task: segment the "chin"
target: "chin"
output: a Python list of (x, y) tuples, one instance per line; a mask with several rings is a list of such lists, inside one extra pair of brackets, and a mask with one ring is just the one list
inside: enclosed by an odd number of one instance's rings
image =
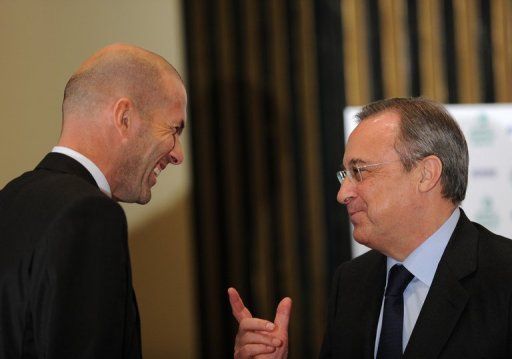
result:
[(141, 196), (140, 196), (136, 202), (139, 204), (143, 205), (149, 203), (151, 199), (151, 192), (148, 193), (148, 194)]
[(147, 204), (148, 203), (149, 203), (151, 198), (150, 197), (148, 198), (143, 198), (138, 200), (137, 203), (143, 205)]
[(365, 233), (359, 233), (357, 232), (361, 232), (356, 229), (354, 229), (353, 234), (354, 240), (358, 243), (362, 245), (364, 245), (368, 247), (371, 247), (370, 244), (371, 241)]

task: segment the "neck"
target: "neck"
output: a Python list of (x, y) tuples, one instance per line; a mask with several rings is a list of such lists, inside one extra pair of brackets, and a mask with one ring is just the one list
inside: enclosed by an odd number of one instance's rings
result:
[(112, 177), (112, 170), (114, 162), (112, 154), (115, 153), (114, 148), (108, 148), (100, 141), (89, 142), (83, 139), (70, 138), (69, 136), (61, 136), (56, 146), (63, 146), (78, 152), (93, 162), (98, 167), (105, 177), (111, 188), (113, 184), (111, 179)]
[(384, 254), (402, 262), (417, 248), (422, 244), (440, 228), (448, 219), (452, 214), (456, 207), (451, 201), (444, 199), (438, 205), (426, 206), (423, 211), (416, 212), (415, 218), (408, 222), (414, 224), (408, 233), (401, 233), (399, 238), (396, 239), (396, 243), (391, 250), (383, 252)]

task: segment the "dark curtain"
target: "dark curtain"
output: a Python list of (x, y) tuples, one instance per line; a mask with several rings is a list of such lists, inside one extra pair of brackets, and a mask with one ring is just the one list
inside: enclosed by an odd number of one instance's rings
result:
[(192, 132), (195, 220), (194, 224), (197, 261), (198, 301), (201, 354), (203, 358), (232, 358), (234, 336), (237, 325), (231, 314), (226, 292), (229, 286), (237, 287), (253, 315), (271, 319), (281, 297), (290, 296), (294, 301), (290, 333), (290, 358), (312, 358), (317, 356), (324, 329), (327, 294), (333, 271), (338, 264), (350, 258), (349, 226), (345, 211), (336, 201), (338, 185), (334, 172), (340, 167), (343, 151), (343, 108), (347, 105), (360, 105), (383, 97), (424, 95), (446, 103), (512, 101), (512, 55), (511, 1), (451, 0), (184, 0), (188, 55), (189, 122)]

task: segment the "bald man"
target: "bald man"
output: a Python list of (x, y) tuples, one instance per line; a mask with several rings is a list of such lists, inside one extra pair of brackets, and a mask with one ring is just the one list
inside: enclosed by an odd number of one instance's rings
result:
[(58, 144), (35, 168), (10, 182), (0, 193), (0, 358), (67, 358), (141, 358), (140, 322), (132, 282), (127, 240), (126, 217), (118, 201), (145, 204), (151, 199), (151, 191), (161, 171), (169, 164), (178, 165), (183, 161), (180, 138), (185, 123), (187, 97), (183, 82), (174, 68), (160, 56), (140, 48), (123, 44), (115, 44), (102, 49), (82, 64), (69, 80), (64, 92), (62, 131)]

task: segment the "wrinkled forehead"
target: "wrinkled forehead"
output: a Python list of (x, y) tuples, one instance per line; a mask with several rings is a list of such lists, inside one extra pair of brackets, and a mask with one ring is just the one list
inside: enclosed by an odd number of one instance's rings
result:
[(395, 144), (399, 129), (400, 119), (398, 115), (392, 112), (383, 112), (367, 118), (360, 122), (350, 135), (347, 142), (343, 159), (344, 166), (355, 162), (360, 163), (368, 163), (392, 159), (394, 154), (396, 157)]

